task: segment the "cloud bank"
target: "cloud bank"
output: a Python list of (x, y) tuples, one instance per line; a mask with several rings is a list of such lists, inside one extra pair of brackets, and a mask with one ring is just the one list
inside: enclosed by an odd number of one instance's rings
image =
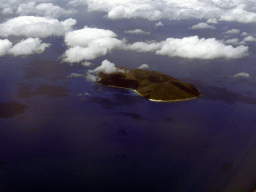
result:
[(29, 3), (24, 3), (19, 5), (16, 12), (19, 15), (31, 15), (44, 16), (56, 18), (63, 17), (67, 17), (76, 13), (77, 11), (73, 9), (66, 10), (58, 6), (51, 3), (46, 3), (36, 4), (36, 2), (27, 2)]
[(73, 0), (69, 2), (69, 5), (76, 7), (77, 6), (83, 5), (87, 6), (88, 11), (100, 11), (108, 13), (106, 16), (111, 19), (119, 19), (142, 18), (152, 20), (168, 19), (172, 20), (193, 19), (205, 19), (217, 23), (217, 21), (228, 21), (244, 23), (256, 23), (256, 7), (254, 1), (234, 0), (225, 1), (217, 0), (182, 0), (184, 1), (176, 0), (121, 0), (123, 1), (115, 0)]
[(248, 47), (241, 45), (237, 47), (234, 47), (230, 45), (226, 45), (222, 42), (215, 39), (216, 38), (204, 39), (206, 38), (199, 39), (198, 36), (192, 36), (190, 37), (185, 37), (181, 39), (169, 38), (164, 41), (158, 43), (154, 42), (151, 43), (137, 42), (133, 44), (126, 47), (127, 49), (136, 51), (141, 52), (154, 52), (159, 55), (166, 55), (170, 57), (181, 57), (193, 59), (212, 59), (221, 57), (230, 59), (233, 58), (240, 58), (248, 54)]
[(29, 38), (25, 40), (23, 40), (21, 41), (12, 47), (12, 43), (7, 39), (3, 40), (0, 40), (0, 56), (3, 56), (9, 54), (15, 56), (21, 56), (25, 55), (38, 54), (44, 52), (46, 48), (50, 46), (52, 44), (46, 43), (42, 43), (42, 41), (38, 38)]
[(0, 36), (5, 37), (7, 37), (11, 35), (19, 36), (36, 37), (45, 38), (51, 36), (61, 36), (65, 34), (67, 32), (72, 30), (72, 26), (76, 24), (76, 20), (74, 19), (68, 19), (64, 21), (61, 21), (61, 22), (56, 19), (46, 18), (42, 17), (28, 16), (20, 16), (15, 18), (14, 18), (7, 21), (1, 24), (0, 25)]
[(63, 57), (63, 61), (72, 63), (77, 62), (79, 62), (85, 60), (91, 60), (97, 58), (97, 57), (105, 55), (112, 50), (117, 48), (121, 46), (124, 42), (115, 38), (117, 35), (113, 32), (109, 30), (93, 28), (84, 27), (83, 29), (73, 31), (65, 34), (65, 44), (70, 48), (64, 53)]

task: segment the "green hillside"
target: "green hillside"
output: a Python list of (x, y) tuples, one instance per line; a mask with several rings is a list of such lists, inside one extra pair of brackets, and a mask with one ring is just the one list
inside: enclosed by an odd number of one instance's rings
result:
[(176, 79), (168, 75), (159, 72), (142, 69), (134, 69), (126, 73), (119, 72), (108, 74), (101, 72), (97, 74), (100, 78), (99, 84), (100, 83), (107, 86), (114, 86), (122, 88), (129, 88), (137, 91), (139, 94), (148, 99), (163, 101), (168, 101), (183, 100), (195, 98), (200, 96), (200, 92), (191, 84), (183, 83)]

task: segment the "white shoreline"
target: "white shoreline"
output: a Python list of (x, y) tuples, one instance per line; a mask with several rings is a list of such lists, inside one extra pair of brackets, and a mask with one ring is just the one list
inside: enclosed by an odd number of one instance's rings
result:
[[(148, 99), (149, 100), (155, 102), (175, 102), (186, 101), (195, 99), (199, 97), (201, 96), (199, 96), (197, 97), (195, 97), (183, 99), (169, 100), (162, 100)], [(116, 88), (125, 89), (131, 90), (137, 93), (136, 94), (139, 94), (137, 95), (144, 97), (142, 98), (146, 98), (144, 96), (139, 93), (138, 93), (139, 92), (133, 89), (124, 87), (120, 87), (112, 85), (104, 85), (107, 86)], [(99, 82), (101, 80), (100, 78)]]

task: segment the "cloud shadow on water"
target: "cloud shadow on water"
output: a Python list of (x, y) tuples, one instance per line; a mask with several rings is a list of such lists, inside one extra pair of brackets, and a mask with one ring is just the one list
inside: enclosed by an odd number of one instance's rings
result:
[(237, 102), (249, 104), (256, 104), (256, 98), (252, 97), (248, 97), (243, 95), (244, 94), (234, 92), (226, 89), (226, 88), (217, 87), (212, 85), (210, 85), (201, 81), (188, 79), (184, 79), (188, 82), (193, 84), (202, 94), (201, 98), (205, 100), (216, 100), (223, 101), (227, 103), (233, 103)]
[(81, 65), (72, 65), (72, 66), (66, 63), (60, 63), (60, 61), (48, 60), (34, 60), (34, 61), (30, 63), (24, 67), (25, 75), (25, 79), (33, 79), (39, 77), (52, 81), (56, 81), (62, 79), (66, 79), (66, 76), (73, 72), (77, 69), (83, 69), (85, 68)]
[(0, 103), (0, 118), (8, 118), (13, 117), (18, 114), (21, 114), (25, 112), (25, 109), (29, 108), (29, 106), (23, 105), (19, 103), (15, 102), (10, 102), (6, 103)]
[(57, 85), (41, 84), (39, 84), (34, 90), (32, 84), (18, 84), (19, 87), (17, 91), (18, 91), (18, 97), (21, 98), (28, 98), (32, 96), (36, 96), (45, 95), (49, 97), (63, 97), (67, 96), (70, 91), (71, 90), (68, 90), (66, 85), (61, 86)]
[[(94, 102), (100, 104), (103, 108), (108, 109), (113, 109), (119, 106), (123, 106), (123, 105), (127, 106), (131, 106), (135, 105), (135, 104), (146, 100), (143, 97), (139, 96), (134, 96), (127, 94), (129, 95), (123, 94), (113, 94), (113, 99), (111, 99), (99, 96), (95, 96), (90, 98), (92, 102)], [(129, 114), (121, 114), (124, 115), (128, 115), (129, 117)], [(133, 114), (130, 114), (130, 118), (132, 115)], [(134, 113), (133, 116), (135, 117)]]

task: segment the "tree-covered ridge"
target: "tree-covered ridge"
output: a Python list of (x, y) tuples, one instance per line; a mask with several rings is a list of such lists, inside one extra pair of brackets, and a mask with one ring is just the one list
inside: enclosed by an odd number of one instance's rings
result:
[(100, 78), (99, 84), (100, 83), (107, 86), (116, 86), (122, 88), (129, 88), (135, 90), (139, 94), (146, 98), (153, 100), (168, 101), (183, 100), (195, 98), (201, 95), (199, 91), (191, 84), (183, 83), (176, 79), (168, 75), (155, 71), (151, 71), (143, 69), (133, 69), (126, 73), (118, 72), (108, 74), (101, 72), (97, 73)]

